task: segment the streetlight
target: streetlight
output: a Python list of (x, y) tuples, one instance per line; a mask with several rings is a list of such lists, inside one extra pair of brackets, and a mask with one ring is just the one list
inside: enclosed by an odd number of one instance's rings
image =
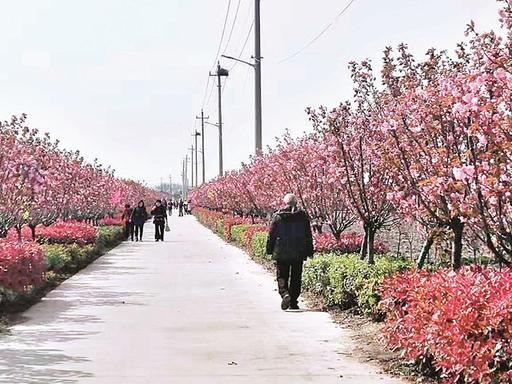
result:
[(223, 159), (222, 136), (222, 86), (221, 77), (229, 77), (229, 70), (225, 69), (220, 66), (220, 62), (218, 62), (217, 71), (213, 75), (210, 71), (210, 76), (216, 76), (218, 84), (218, 117), (219, 139), (219, 176), (223, 176)]

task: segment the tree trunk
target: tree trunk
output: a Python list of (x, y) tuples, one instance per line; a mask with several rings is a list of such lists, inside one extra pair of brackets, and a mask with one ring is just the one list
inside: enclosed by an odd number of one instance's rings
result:
[(401, 249), (402, 233), (401, 229), (399, 227), (398, 232), (398, 239), (397, 252), (396, 250), (397, 257), (400, 257)]
[(430, 234), (429, 234), (423, 246), (419, 257), (417, 261), (417, 266), (418, 270), (423, 268), (428, 255), (431, 248), (434, 242), (434, 234), (432, 233)]
[(368, 228), (366, 224), (364, 226), (364, 235), (361, 246), (360, 254), (360, 258), (361, 260), (365, 260), (367, 255), (368, 248), (367, 243), (368, 245), (367, 239), (368, 241)]
[(454, 237), (452, 244), (452, 253), (451, 257), (452, 267), (455, 270), (459, 269), (462, 265), (462, 250), (463, 246), (462, 242), (463, 238), (464, 223), (458, 218), (452, 219), (450, 227), (453, 231)]
[(37, 240), (36, 239), (36, 225), (30, 224), (29, 223), (29, 227), (31, 231), (31, 236), (33, 241)]
[(368, 256), (368, 263), (372, 265), (375, 263), (374, 256), (374, 249), (375, 233), (375, 229), (371, 228), (368, 231), (367, 248), (368, 248), (367, 252)]
[(22, 240), (22, 227), (18, 225), (16, 225), (15, 228), (17, 233), (18, 241), (21, 242)]
[(331, 231), (333, 235), (337, 241), (340, 241), (341, 237), (342, 231), (336, 230), (331, 227)]

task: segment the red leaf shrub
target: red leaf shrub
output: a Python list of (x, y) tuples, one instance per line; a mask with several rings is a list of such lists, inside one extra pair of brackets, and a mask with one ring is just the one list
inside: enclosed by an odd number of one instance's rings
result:
[(227, 241), (231, 241), (233, 240), (231, 236), (231, 227), (235, 225), (246, 224), (251, 224), (251, 219), (249, 218), (235, 217), (226, 216), (223, 220), (223, 227), (224, 235)]
[(400, 348), (407, 359), (431, 364), (446, 384), (508, 382), (512, 379), (512, 288), (512, 271), (508, 269), (501, 271), (491, 268), (472, 266), (461, 269), (458, 273), (448, 270), (440, 270), (434, 273), (412, 270), (385, 280), (383, 287), (383, 300), (381, 304), (387, 313), (387, 318), (384, 333), (390, 347)]
[(201, 224), (202, 224), (213, 231), (215, 231), (217, 221), (223, 219), (225, 215), (223, 213), (202, 208), (194, 208), (193, 213)]
[(38, 245), (32, 242), (22, 242), (6, 240), (0, 240), (0, 286), (6, 289), (21, 293), (25, 291), (31, 286), (38, 286), (42, 284), (44, 280), (45, 262), (42, 250)]
[(47, 227), (42, 226), (37, 228), (37, 239), (39, 242), (53, 244), (72, 244), (85, 245), (94, 243), (96, 239), (96, 229), (92, 226), (82, 222), (68, 221), (66, 222), (59, 222)]
[(252, 240), (255, 234), (259, 232), (268, 232), (270, 228), (266, 225), (262, 224), (255, 224), (253, 225), (252, 225), (246, 230), (245, 235), (245, 241), (244, 241), (246, 249), (251, 249), (252, 245)]
[[(27, 226), (23, 226), (21, 230), (22, 239), (28, 241), (32, 240), (31, 229)], [(18, 241), (18, 234), (15, 228), (11, 228), (7, 233), (5, 240), (12, 241)]]
[[(314, 234), (314, 248), (316, 253), (327, 253), (334, 252), (346, 254), (353, 253), (359, 253), (364, 235), (354, 232), (346, 232), (341, 234), (340, 240), (337, 240), (332, 233), (328, 233)], [(382, 254), (389, 252), (388, 247), (382, 242), (378, 240), (375, 240), (375, 253)]]
[(120, 218), (113, 218), (107, 217), (102, 219), (101, 219), (99, 223), (102, 226), (122, 226), (124, 225), (124, 221)]

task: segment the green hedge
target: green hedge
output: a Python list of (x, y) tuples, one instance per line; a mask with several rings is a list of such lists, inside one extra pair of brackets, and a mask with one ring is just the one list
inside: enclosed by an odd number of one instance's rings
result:
[(268, 232), (259, 232), (255, 233), (252, 239), (251, 248), (252, 253), (256, 256), (261, 257), (265, 257), (266, 255), (266, 244), (268, 236)]
[(115, 246), (123, 240), (124, 236), (124, 231), (122, 227), (118, 226), (101, 226), (97, 228), (97, 237), (94, 245), (81, 246), (76, 244), (65, 245), (59, 244), (48, 244), (42, 245), (45, 259), (48, 271), (59, 272), (74, 272), (82, 268), (87, 265), (107, 250)]
[(124, 230), (122, 226), (101, 226), (97, 228), (97, 237), (95, 247), (95, 251), (99, 254), (104, 253), (107, 249), (111, 248), (124, 240)]
[(324, 297), (327, 306), (335, 306), (345, 309), (357, 307), (361, 312), (376, 318), (381, 318), (383, 314), (377, 307), (380, 300), (379, 288), (385, 277), (413, 266), (410, 261), (398, 259), (388, 256), (377, 257), (375, 265), (370, 265), (366, 262), (360, 260), (359, 255), (348, 255), (322, 254), (316, 256), (305, 264), (304, 269), (303, 283), (304, 289)]
[(215, 228), (215, 232), (222, 238), (225, 239), (224, 228), (224, 221), (222, 220), (217, 220)]
[(234, 242), (238, 245), (243, 247), (245, 244), (245, 234), (247, 230), (251, 225), (252, 224), (241, 224), (237, 225), (233, 225), (231, 228), (231, 237)]

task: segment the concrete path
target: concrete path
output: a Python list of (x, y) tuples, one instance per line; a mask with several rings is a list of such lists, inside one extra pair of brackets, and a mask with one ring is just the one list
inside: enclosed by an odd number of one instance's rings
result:
[(334, 324), (327, 313), (309, 312), (282, 312), (273, 277), (249, 259), (245, 253), (223, 242), (191, 217), (178, 218), (174, 216), (171, 221), (172, 232), (168, 235), (165, 243), (154, 243), (151, 223), (147, 225), (144, 243), (124, 243), (66, 282), (25, 313), (9, 335), (0, 336), (0, 383), (16, 384), (29, 383), (139, 384), (196, 383), (242, 384), (251, 383), (398, 383), (398, 381), (377, 373), (377, 368), (354, 361), (350, 356), (352, 344), (345, 331)]

